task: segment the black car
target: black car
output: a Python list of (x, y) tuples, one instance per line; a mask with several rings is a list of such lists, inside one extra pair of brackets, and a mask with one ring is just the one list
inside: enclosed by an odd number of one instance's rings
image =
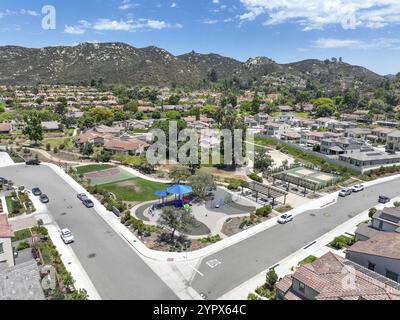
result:
[(26, 165), (40, 165), (40, 161), (38, 160), (28, 160), (30, 161), (26, 161)]
[(93, 201), (89, 199), (86, 199), (81, 202), (88, 208), (93, 208), (94, 206), (94, 205)]
[(42, 191), (38, 188), (33, 188), (32, 190), (32, 194), (36, 196), (38, 196), (42, 195)]
[(389, 197), (380, 195), (378, 201), (380, 203), (385, 204), (391, 201), (391, 199)]
[(5, 184), (9, 183), (8, 182), (8, 180), (2, 177), (0, 177), (0, 183)]
[(41, 194), (40, 199), (41, 202), (44, 203), (49, 203), (49, 199), (47, 195), (43, 194)]

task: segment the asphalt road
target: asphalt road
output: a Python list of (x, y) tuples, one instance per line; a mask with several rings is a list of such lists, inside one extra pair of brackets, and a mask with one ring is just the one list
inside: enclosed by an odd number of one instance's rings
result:
[[(237, 244), (220, 251), (203, 259), (198, 269), (202, 275), (196, 274), (191, 285), (198, 293), (203, 293), (211, 300), (216, 299), (293, 253), (309, 244), (326, 233), (365, 210), (377, 205), (378, 196), (382, 194), (392, 198), (400, 195), (400, 178), (393, 181), (373, 186), (364, 191), (345, 198), (339, 198), (337, 203), (324, 209), (309, 211), (295, 217), (294, 221), (285, 225), (277, 225)], [(206, 263), (217, 259), (216, 267), (212, 268)]]
[(85, 208), (77, 198), (74, 190), (51, 169), (46, 166), (30, 167), (22, 165), (0, 168), (0, 176), (12, 180), (16, 186), (24, 186), (29, 189), (38, 187), (50, 197), (48, 208), (60, 228), (68, 228), (74, 233), (75, 241), (71, 246), (92, 281), (101, 297), (108, 300), (162, 300), (166, 299), (177, 300), (178, 298), (172, 291), (115, 232), (94, 210)]

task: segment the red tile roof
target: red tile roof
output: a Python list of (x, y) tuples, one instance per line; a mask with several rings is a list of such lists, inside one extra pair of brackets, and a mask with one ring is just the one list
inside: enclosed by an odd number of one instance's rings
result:
[(14, 236), (14, 233), (11, 226), (8, 221), (7, 215), (3, 214), (1, 215), (0, 216), (0, 238), (10, 238)]

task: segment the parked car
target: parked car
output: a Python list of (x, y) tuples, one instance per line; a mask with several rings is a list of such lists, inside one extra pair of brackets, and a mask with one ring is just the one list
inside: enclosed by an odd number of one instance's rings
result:
[(42, 195), (42, 191), (38, 188), (36, 187), (32, 189), (32, 194), (36, 196), (38, 196)]
[(293, 220), (293, 218), (294, 218), (292, 214), (285, 214), (281, 215), (278, 219), (278, 223), (283, 224), (285, 224)]
[(0, 183), (4, 184), (8, 183), (8, 180), (2, 177), (0, 177)]
[(386, 196), (380, 195), (378, 201), (380, 203), (385, 204), (391, 201), (391, 199), (390, 198)]
[(26, 165), (40, 165), (41, 162), (38, 160), (28, 160), (30, 161), (26, 161)]
[(82, 201), (83, 201), (87, 199), (88, 199), (87, 195), (83, 193), (79, 194), (78, 193), (77, 198)]
[(86, 199), (81, 202), (88, 208), (93, 208), (94, 206), (94, 205), (93, 201), (89, 199)]
[(74, 242), (74, 237), (72, 233), (69, 229), (66, 228), (61, 230), (61, 238), (65, 244), (69, 244), (73, 242)]
[(352, 191), (353, 190), (349, 188), (345, 188), (343, 189), (339, 192), (339, 196), (344, 197), (349, 196), (347, 195), (351, 195)]
[(41, 194), (40, 197), (40, 201), (43, 203), (49, 203), (49, 199), (47, 195), (45, 194)]
[(352, 192), (359, 192), (364, 190), (364, 185), (360, 184), (356, 185), (355, 185), (351, 188), (352, 190)]

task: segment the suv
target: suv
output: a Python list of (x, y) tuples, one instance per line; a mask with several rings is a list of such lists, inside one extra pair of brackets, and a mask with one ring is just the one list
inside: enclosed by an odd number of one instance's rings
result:
[(391, 201), (391, 199), (389, 197), (380, 195), (378, 201), (380, 203), (385, 204)]
[(42, 195), (42, 191), (38, 188), (33, 188), (32, 190), (32, 194), (36, 196), (40, 196)]
[(364, 186), (360, 184), (359, 185), (355, 185), (351, 188), (353, 192), (359, 192), (364, 190)]
[(28, 160), (30, 161), (26, 161), (26, 165), (40, 165), (40, 161), (38, 160)]
[(65, 244), (69, 244), (73, 242), (74, 242), (74, 237), (72, 233), (69, 229), (62, 229), (60, 234), (61, 238)]
[(88, 208), (93, 208), (94, 206), (94, 205), (93, 201), (89, 199), (86, 199), (81, 202)]
[(349, 188), (345, 188), (343, 189), (339, 192), (339, 196), (344, 197), (349, 196), (347, 195), (351, 195), (352, 191), (353, 190)]
[(283, 224), (290, 222), (293, 220), (293, 215), (291, 214), (285, 214), (281, 215), (278, 219), (278, 223)]
[(49, 203), (49, 199), (47, 195), (43, 194), (41, 194), (40, 197), (40, 201), (43, 203)]

